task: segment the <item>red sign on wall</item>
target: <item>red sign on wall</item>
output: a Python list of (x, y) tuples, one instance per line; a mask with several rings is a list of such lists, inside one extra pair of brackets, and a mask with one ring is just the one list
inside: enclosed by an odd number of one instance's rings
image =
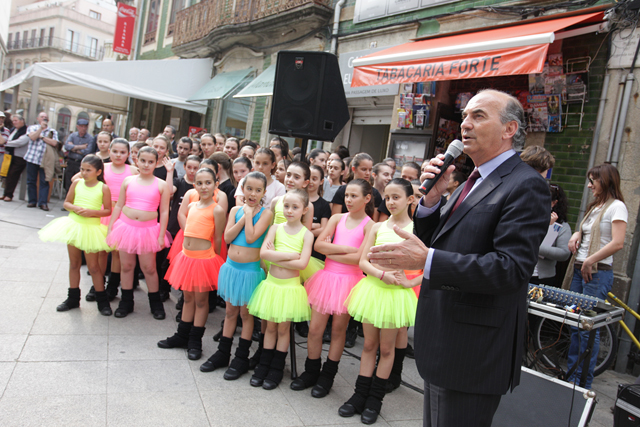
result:
[(134, 32), (136, 13), (136, 8), (122, 3), (118, 3), (117, 19), (113, 47), (114, 52), (130, 55), (133, 36)]

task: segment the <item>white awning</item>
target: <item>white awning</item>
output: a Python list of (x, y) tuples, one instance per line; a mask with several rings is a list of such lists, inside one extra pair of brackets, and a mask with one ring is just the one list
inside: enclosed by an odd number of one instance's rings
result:
[(273, 89), (275, 78), (276, 64), (272, 64), (242, 90), (238, 94), (234, 95), (234, 98), (248, 97), (269, 96), (273, 95)]
[(207, 107), (207, 103), (187, 102), (186, 99), (210, 80), (213, 64), (210, 58), (200, 59), (120, 61), (110, 62), (37, 63), (1, 83), (0, 91), (5, 91), (19, 85), (21, 90), (30, 91), (32, 77), (40, 77), (39, 96), (89, 106), (93, 108), (126, 111), (128, 107), (127, 97), (150, 101), (204, 114)]

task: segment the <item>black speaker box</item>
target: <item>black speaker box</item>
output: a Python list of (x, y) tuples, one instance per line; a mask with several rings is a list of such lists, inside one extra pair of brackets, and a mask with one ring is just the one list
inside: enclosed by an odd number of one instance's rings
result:
[(494, 416), (492, 427), (584, 427), (588, 425), (595, 406), (595, 399), (591, 397), (585, 397), (586, 390), (578, 386), (574, 388), (572, 384), (553, 378), (523, 367), (521, 374), (520, 385), (515, 388), (513, 392), (502, 396), (499, 406)]
[(269, 133), (277, 135), (327, 141), (333, 141), (350, 118), (336, 55), (325, 52), (305, 51), (282, 51), (278, 53), (271, 111)]
[(640, 427), (640, 385), (631, 384), (629, 385), (619, 384), (617, 398), (614, 410), (614, 427)]

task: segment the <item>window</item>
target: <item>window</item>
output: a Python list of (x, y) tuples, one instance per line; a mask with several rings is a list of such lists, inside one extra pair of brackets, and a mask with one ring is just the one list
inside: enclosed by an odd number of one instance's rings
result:
[(26, 70), (30, 65), (29, 61), (24, 61), (24, 69)]
[(13, 33), (9, 33), (8, 36), (8, 44), (7, 42), (8, 49), (12, 49), (13, 47), (12, 45)]
[(14, 47), (17, 49), (21, 47), (20, 44), (20, 32), (16, 32), (15, 34), (15, 38)]
[(170, 16), (169, 25), (167, 29), (167, 36), (169, 36), (173, 35), (175, 28), (174, 29), (175, 25), (176, 16), (177, 12), (185, 8), (185, 0), (173, 0), (173, 2)]
[(46, 35), (45, 29), (41, 29), (40, 32), (40, 37), (38, 41), (38, 46), (42, 47), (44, 45), (45, 33)]
[(9, 61), (8, 68), (8, 73), (7, 78), (10, 78), (13, 74), (13, 68), (14, 70), (13, 62), (11, 61)]
[(35, 47), (39, 44), (36, 43), (36, 38), (37, 30), (35, 29), (34, 28), (31, 32), (31, 37), (29, 43), (29, 47)]
[(101, 20), (101, 13), (91, 10), (90, 10), (89, 14), (90, 18), (96, 19), (97, 20)]
[(85, 55), (91, 57), (91, 58), (95, 58), (97, 57), (98, 45), (98, 40), (95, 38), (88, 36), (87, 37), (87, 45), (85, 48)]
[(145, 45), (154, 42), (156, 38), (156, 33), (158, 25), (159, 16), (160, 8), (160, 0), (150, 0), (149, 7), (149, 13), (147, 19), (147, 24), (145, 37), (144, 42)]
[(21, 61), (16, 61), (15, 68), (15, 73), (18, 74), (22, 71)]
[(24, 30), (26, 31), (23, 31), (23, 48), (27, 48), (28, 46), (28, 30)]
[[(58, 112), (56, 124), (56, 129), (61, 130), (59, 129), (64, 129), (64, 134), (68, 134), (71, 120), (71, 112), (67, 107), (62, 107)], [(65, 140), (62, 137), (61, 140)]]
[(65, 49), (70, 51), (73, 52), (78, 52), (79, 33), (76, 31), (71, 30), (67, 30), (67, 36), (66, 40)]
[[(7, 77), (7, 62), (3, 61), (3, 67), (2, 76), (2, 80), (4, 80), (9, 77)], [(0, 107), (4, 107), (2, 106), (0, 105)]]
[(55, 28), (54, 27), (50, 27), (49, 32), (48, 46), (52, 46), (53, 44), (54, 32)]

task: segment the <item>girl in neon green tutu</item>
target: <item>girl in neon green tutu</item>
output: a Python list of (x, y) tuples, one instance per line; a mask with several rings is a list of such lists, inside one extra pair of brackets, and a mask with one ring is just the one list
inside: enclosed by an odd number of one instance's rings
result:
[(80, 269), (82, 262), (82, 254), (84, 250), (87, 265), (91, 276), (96, 293), (96, 301), (101, 314), (107, 316), (113, 314), (105, 290), (103, 272), (99, 265), (99, 252), (111, 250), (106, 241), (107, 227), (100, 223), (100, 218), (111, 215), (111, 196), (109, 188), (104, 182), (104, 166), (102, 160), (95, 154), (85, 156), (82, 161), (80, 171), (82, 179), (73, 182), (67, 194), (63, 207), (70, 212), (69, 216), (55, 219), (38, 232), (40, 237), (43, 241), (60, 241), (67, 244), (70, 263), (69, 268), (69, 276), (70, 286), (67, 299), (57, 307), (57, 311), (65, 311), (79, 307), (80, 297)]

